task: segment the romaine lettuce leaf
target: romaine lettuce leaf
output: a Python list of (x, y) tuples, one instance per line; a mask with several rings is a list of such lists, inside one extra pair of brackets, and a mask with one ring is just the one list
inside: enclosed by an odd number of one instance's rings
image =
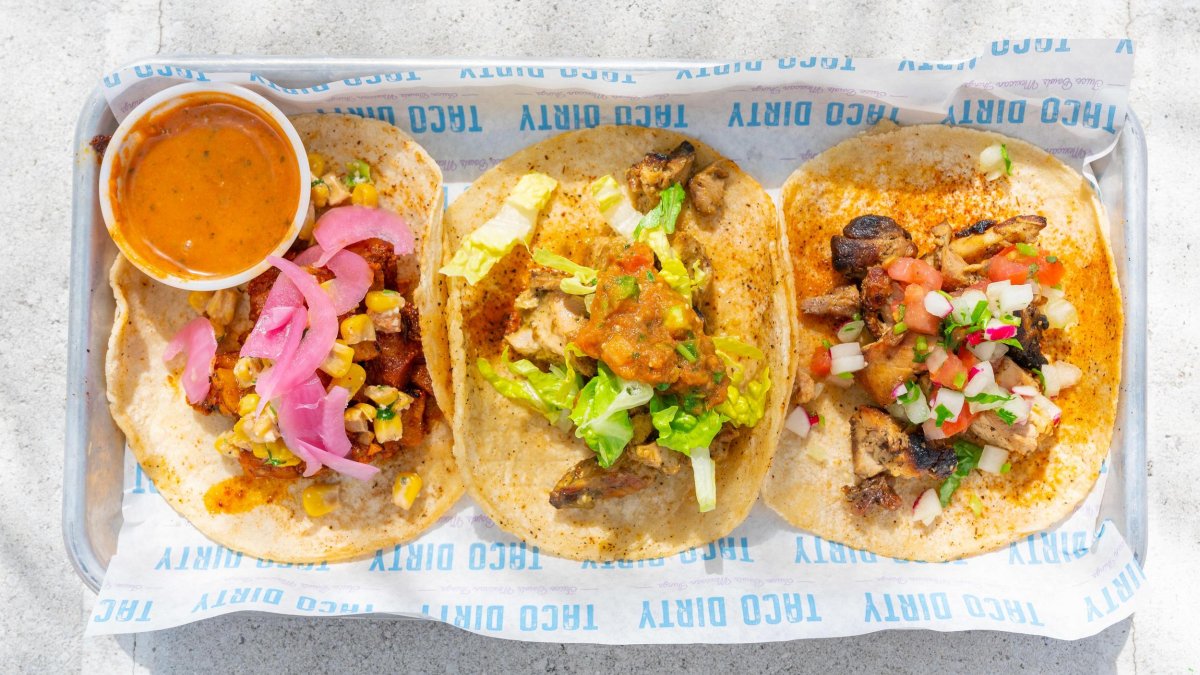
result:
[(542, 249), (536, 249), (533, 253), (533, 260), (543, 266), (561, 271), (572, 276), (560, 281), (560, 289), (567, 293), (577, 295), (587, 295), (595, 292), (598, 275), (598, 271), (592, 268), (580, 265), (564, 257)]
[(508, 378), (498, 374), (487, 359), (479, 358), (476, 365), (482, 376), (502, 395), (511, 400), (524, 404), (542, 415), (553, 424), (559, 424), (570, 409), (579, 393), (579, 378), (568, 359), (565, 367), (551, 366), (548, 374), (526, 359), (510, 362), (506, 348), (501, 355), (501, 362), (516, 378)]
[(770, 373), (770, 368), (764, 364), (757, 377), (742, 387), (732, 384), (727, 388), (727, 399), (713, 409), (727, 418), (729, 422), (738, 427), (746, 427), (753, 426), (764, 416), (766, 398), (771, 386)]
[(661, 446), (690, 456), (693, 449), (701, 447), (707, 448), (720, 430), (724, 421), (719, 413), (712, 409), (698, 416), (687, 413), (670, 397), (655, 396), (650, 402), (652, 424), (658, 432), (657, 443)]
[(709, 447), (698, 447), (693, 450), (690, 457), (699, 512), (703, 513), (711, 511), (715, 508), (717, 500), (715, 473), (715, 464), (711, 457)]
[(640, 220), (634, 231), (633, 239), (640, 240), (641, 233), (647, 230), (661, 229), (667, 234), (674, 233), (677, 219), (681, 211), (686, 194), (683, 188), (678, 182), (660, 193), (660, 202)]
[(582, 388), (569, 418), (577, 425), (576, 436), (583, 439), (597, 454), (599, 464), (605, 468), (613, 466), (633, 436), (633, 429), (628, 410), (647, 403), (653, 395), (653, 388), (643, 383), (624, 380), (612, 373), (601, 361), (598, 365), (598, 373)]
[(529, 173), (522, 177), (494, 217), (476, 229), (463, 240), (450, 263), (439, 269), (443, 275), (464, 277), (472, 286), (486, 276), (492, 267), (518, 244), (528, 245), (540, 212), (548, 202), (557, 185), (557, 180), (540, 173)]
[(633, 240), (635, 229), (643, 218), (643, 214), (636, 210), (628, 197), (614, 178), (610, 175), (605, 175), (592, 183), (589, 187), (590, 192), (597, 203), (602, 215), (612, 228), (627, 239)]

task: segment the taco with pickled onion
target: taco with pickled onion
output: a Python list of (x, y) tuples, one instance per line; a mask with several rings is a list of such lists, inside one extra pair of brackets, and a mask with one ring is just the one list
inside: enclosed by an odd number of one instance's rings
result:
[(309, 221), (290, 251), (243, 287), (190, 294), (153, 281), (120, 257), (109, 274), (117, 306), (106, 362), (109, 407), (143, 469), (171, 505), (215, 542), (257, 557), (296, 563), (350, 558), (412, 538), (434, 523), (461, 495), (463, 488), (455, 468), (449, 420), (434, 383), (448, 378), (424, 353), (423, 327), (434, 323), (419, 312), (426, 290), (420, 286), (422, 257), (442, 212), (441, 170), (418, 144), (400, 130), (383, 122), (344, 115), (299, 115), (292, 120), (304, 144), (314, 176)]
[(763, 490), (764, 501), (793, 524), (821, 536), (889, 556), (925, 560), (946, 560), (991, 550), (1048, 527), (1070, 514), (1095, 483), (1112, 439), (1121, 372), (1122, 310), (1105, 215), (1094, 191), (1081, 175), (1036, 146), (994, 133), (939, 125), (888, 129), (848, 140), (809, 160), (786, 181), (783, 197), (802, 326), (797, 338), (801, 361), (784, 433)]
[(525, 149), (488, 171), (451, 205), (443, 222), (443, 264), (438, 275), (444, 291), (453, 381), (456, 455), (470, 493), (497, 525), (550, 553), (577, 559), (639, 559), (666, 555), (722, 537), (744, 519), (755, 500), (781, 424), (791, 373), (792, 295), (777, 212), (763, 188), (734, 163), (702, 143), (668, 131), (630, 127), (604, 127), (559, 135)]

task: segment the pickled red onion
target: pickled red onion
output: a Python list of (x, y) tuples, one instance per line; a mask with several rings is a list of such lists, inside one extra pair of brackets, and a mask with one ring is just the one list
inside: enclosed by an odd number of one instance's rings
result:
[(371, 238), (382, 239), (392, 244), (396, 255), (412, 254), (415, 244), (413, 235), (402, 217), (386, 209), (357, 206), (332, 208), (320, 217), (313, 231), (314, 238), (324, 250), (316, 262), (317, 266), (324, 266), (335, 254), (346, 246)]
[(260, 377), (256, 390), (260, 397), (260, 405), (308, 380), (330, 353), (338, 332), (337, 314), (329, 297), (320, 287), (312, 276), (294, 263), (276, 256), (269, 256), (268, 261), (280, 270), (283, 278), (290, 280), (303, 296), (308, 308), (308, 330), (293, 353), (282, 355), (271, 369), (280, 373), (266, 382)]
[[(249, 335), (247, 337), (240, 352), (241, 357), (257, 357), (278, 360), (285, 351), (285, 347), (289, 344), (289, 338), (294, 338), (293, 342), (298, 343), (306, 321), (305, 312), (301, 307), (277, 306), (264, 309)], [(298, 326), (294, 326), (293, 316), (297, 314), (300, 318)]]
[[(330, 285), (335, 311), (340, 315), (354, 310), (362, 302), (374, 279), (374, 275), (368, 263), (360, 256), (349, 251), (342, 250), (329, 257), (326, 266), (335, 276)], [(302, 252), (293, 259), (294, 263), (300, 266), (315, 265), (324, 255), (324, 249), (319, 245), (315, 245)]]
[(163, 362), (170, 361), (182, 351), (186, 351), (187, 358), (181, 381), (188, 402), (194, 404), (201, 402), (206, 398), (211, 386), (210, 378), (213, 372), (213, 361), (216, 353), (217, 345), (214, 328), (206, 317), (197, 317), (182, 327), (166, 346), (163, 355)]
[[(319, 380), (314, 376), (283, 394), (279, 408), (279, 426), (281, 435), (288, 448), (305, 462), (305, 477), (313, 476), (324, 465), (337, 472), (361, 480), (368, 480), (380, 470), (376, 467), (346, 459), (350, 446), (342, 421), (349, 391), (336, 386), (327, 396)], [(338, 424), (337, 433), (332, 435), (328, 421), (336, 418)], [(344, 454), (338, 455), (342, 447), (346, 448)]]
[[(287, 329), (280, 332), (282, 339), (274, 364), (264, 369), (257, 379), (256, 390), (260, 397), (260, 401), (255, 413), (260, 414), (269, 401), (281, 390), (279, 383), (287, 371), (286, 364), (290, 362), (298, 349), (308, 318), (303, 308), (292, 308)], [(250, 356), (243, 349), (243, 355)], [(272, 351), (275, 345), (271, 345)]]
[(346, 388), (339, 386), (333, 386), (325, 397), (322, 404), (322, 414), (319, 432), (323, 447), (329, 452), (343, 458), (350, 453), (351, 446), (345, 427), (344, 414), (349, 398), (349, 392)]

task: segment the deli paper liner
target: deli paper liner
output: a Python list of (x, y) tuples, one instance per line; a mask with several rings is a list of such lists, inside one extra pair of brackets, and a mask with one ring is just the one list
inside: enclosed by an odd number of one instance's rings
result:
[[(157, 630), (241, 610), (310, 616), (382, 614), (436, 619), (483, 635), (535, 641), (611, 643), (742, 643), (853, 635), (891, 628), (1010, 631), (1070, 639), (1089, 636), (1131, 615), (1146, 581), (1141, 568), (1112, 521), (1099, 520), (1106, 475), (1076, 512), (1052, 531), (1030, 535), (997, 552), (948, 563), (912, 563), (859, 551), (792, 528), (761, 503), (732, 535), (673, 556), (637, 562), (590, 563), (558, 559), (499, 531), (468, 497), (419, 539), (352, 562), (294, 565), (252, 558), (210, 542), (170, 508), (126, 451), (122, 529), (86, 633), (93, 635)], [(701, 138), (758, 178), (773, 195), (793, 169), (819, 152), (880, 122), (958, 124), (993, 130), (1035, 143), (1089, 176), (1092, 162), (1111, 152), (1126, 117), (1134, 47), (1129, 40), (996, 40), (973, 58), (948, 61), (811, 56), (718, 63), (613, 68), (594, 64), (501, 64), (419, 68), (288, 88), (257, 73), (203, 72), (167, 63), (133, 66), (105, 76), (101, 85), (118, 120), (155, 91), (187, 80), (239, 82), (269, 98), (286, 113), (343, 112), (386, 120), (407, 130), (440, 162), (446, 178), (448, 203), (484, 170), (520, 148), (563, 131), (605, 124), (657, 125)]]

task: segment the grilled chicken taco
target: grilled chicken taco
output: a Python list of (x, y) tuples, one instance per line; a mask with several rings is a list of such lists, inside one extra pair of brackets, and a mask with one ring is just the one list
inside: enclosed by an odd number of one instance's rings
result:
[(608, 127), (563, 134), (525, 149), (484, 174), (448, 210), (444, 223), (446, 311), (454, 381), (456, 454), (470, 493), (498, 525), (547, 551), (575, 559), (636, 559), (666, 555), (722, 536), (743, 520), (753, 503), (779, 431), (789, 391), (793, 299), (776, 210), (762, 188), (733, 163), (701, 143), (664, 130)]
[(241, 552), (281, 561), (304, 562), (353, 557), (418, 535), (453, 504), (463, 491), (453, 460), (450, 426), (434, 392), (435, 366), (427, 363), (423, 352), (419, 258), (441, 215), (442, 173), (426, 152), (402, 131), (381, 122), (343, 115), (301, 115), (292, 120), (308, 152), (313, 175), (311, 220), (288, 254), (242, 288), (191, 294), (154, 282), (120, 257), (110, 271), (117, 307), (107, 358), (108, 392), (112, 413), (144, 470), (171, 505), (213, 540)]
[(1039, 148), (993, 133), (937, 125), (889, 130), (845, 141), (803, 165), (784, 185), (784, 205), (801, 315), (800, 364), (785, 432), (763, 490), (764, 500), (793, 524), (827, 538), (895, 557), (942, 561), (996, 548), (1066, 517), (1091, 489), (1110, 445), (1118, 395), (1122, 325), (1121, 304), (1103, 210), (1085, 179)]

